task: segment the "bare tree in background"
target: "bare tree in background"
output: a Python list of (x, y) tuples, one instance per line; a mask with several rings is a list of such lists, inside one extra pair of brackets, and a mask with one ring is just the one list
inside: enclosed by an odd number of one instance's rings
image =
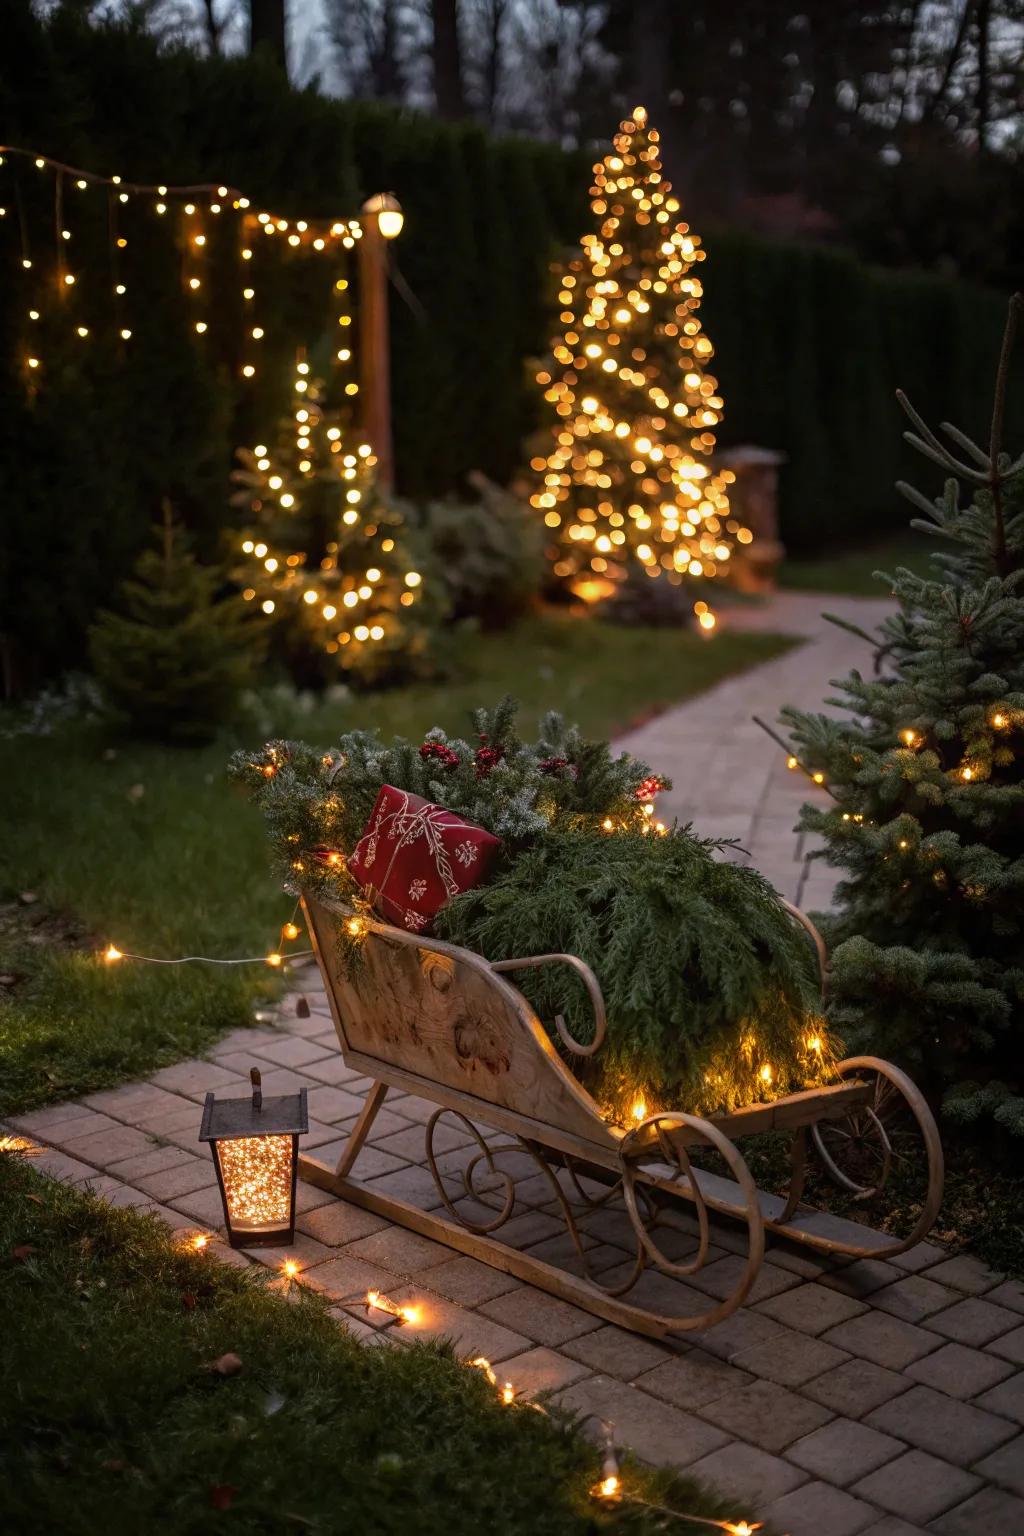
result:
[(260, 48), (267, 54), (286, 72), (287, 68), (287, 31), (286, 0), (249, 0), (250, 12), (249, 51), (254, 54)]
[(326, 32), (346, 94), (357, 97), (398, 103), (406, 100), (409, 92), (411, 58), (422, 46), (418, 13), (408, 0), (324, 0)]
[(431, 50), (435, 106), (438, 115), (448, 120), (459, 120), (467, 115), (459, 24), (459, 0), (430, 0), (430, 14), (432, 26)]

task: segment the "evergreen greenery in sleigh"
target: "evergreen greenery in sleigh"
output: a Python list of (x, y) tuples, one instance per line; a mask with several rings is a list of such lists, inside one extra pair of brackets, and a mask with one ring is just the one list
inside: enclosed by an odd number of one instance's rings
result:
[[(666, 784), (643, 763), (585, 739), (552, 714), (532, 744), (519, 738), (513, 700), (476, 714), (472, 742), (433, 731), (420, 745), (353, 732), (327, 752), (284, 741), (235, 759), (234, 771), (262, 803), (285, 883), (301, 897), (346, 1063), (373, 1083), (335, 1169), (303, 1156), (301, 1177), (618, 1323), (656, 1336), (710, 1326), (739, 1307), (757, 1276), (767, 1228), (827, 1253), (880, 1256), (912, 1247), (933, 1224), (942, 1195), (942, 1154), (933, 1118), (921, 1094), (898, 1068), (869, 1056), (844, 1060), (821, 1015), (825, 949), (810, 920), (781, 901), (758, 873), (717, 856), (724, 847), (657, 820), (656, 795)], [(352, 1176), (361, 1149), (389, 1089), (430, 1102), (424, 1153), (435, 1191), (422, 1208)], [(743, 1222), (745, 1261), (729, 1295), (672, 1316), (646, 1292), (652, 1269), (676, 1278), (697, 1276), (709, 1255), (711, 1210)], [(868, 1201), (898, 1164), (913, 1213), (908, 1234), (894, 1238), (802, 1204), (807, 1170), (813, 1162), (851, 1198)], [(565, 1221), (576, 1273), (498, 1240), (523, 1198)], [(789, 1142), (788, 1177), (782, 1194), (759, 1192), (739, 1150), (741, 1138), (776, 1132)], [(588, 1223), (610, 1221), (615, 1211), (625, 1233), (621, 1265), (590, 1273)]]

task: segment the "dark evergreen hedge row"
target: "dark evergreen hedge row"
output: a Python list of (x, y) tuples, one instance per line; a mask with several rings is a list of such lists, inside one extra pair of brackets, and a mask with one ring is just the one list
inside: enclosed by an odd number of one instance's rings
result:
[[(535, 400), (524, 358), (542, 349), (549, 332), (547, 262), (586, 228), (589, 157), (367, 105), (341, 103), (291, 88), (263, 61), (206, 59), (166, 50), (130, 23), (89, 28), (67, 10), (42, 23), (25, 0), (9, 0), (0, 65), (0, 139), (137, 181), (225, 180), (292, 217), (350, 214), (372, 190), (395, 189), (408, 219), (395, 253), (414, 304), (392, 294), (395, 438), (400, 489), (414, 497), (455, 493), (471, 468), (505, 481), (521, 462)], [(169, 229), (129, 207), (132, 345), (116, 346), (104, 195), (90, 191), (72, 204), (74, 265), (83, 277), (67, 301), (93, 330), (85, 346), (72, 341), (71, 308), (40, 322), (30, 345), (46, 347), (45, 382), (33, 399), (26, 392), (27, 311), (34, 291), (20, 272), (19, 218), (0, 219), (0, 627), (23, 684), (75, 660), (84, 626), (143, 544), (162, 497), (169, 496), (208, 555), (216, 550), (227, 517), (225, 485), (234, 445), (268, 432), (285, 401), (294, 339), (324, 351), (331, 336), (325, 272), (312, 261), (263, 263), (258, 300), (268, 333), (258, 385), (240, 387), (237, 370), (243, 277), (229, 227), (211, 233), (207, 272), (209, 334), (198, 341)], [(782, 533), (791, 547), (808, 549), (875, 530), (896, 516), (891, 488), (902, 461), (892, 391), (901, 382), (929, 414), (980, 426), (1003, 308), (1001, 297), (930, 278), (871, 271), (840, 253), (772, 244), (723, 230), (708, 237), (706, 317), (727, 404), (727, 441), (752, 440), (787, 452)], [(53, 185), (28, 167), (18, 175), (26, 222), (44, 266), (53, 261)], [(0, 181), (10, 199), (10, 167)]]

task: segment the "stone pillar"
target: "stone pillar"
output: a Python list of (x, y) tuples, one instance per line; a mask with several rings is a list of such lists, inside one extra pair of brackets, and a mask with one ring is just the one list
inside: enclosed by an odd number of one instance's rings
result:
[(779, 469), (787, 457), (782, 453), (752, 445), (741, 445), (716, 455), (716, 467), (731, 470), (736, 481), (729, 489), (730, 503), (735, 514), (753, 535), (752, 545), (736, 545), (728, 566), (734, 586), (743, 592), (767, 592), (775, 589), (777, 567), (785, 552), (779, 537), (778, 514), (778, 491)]

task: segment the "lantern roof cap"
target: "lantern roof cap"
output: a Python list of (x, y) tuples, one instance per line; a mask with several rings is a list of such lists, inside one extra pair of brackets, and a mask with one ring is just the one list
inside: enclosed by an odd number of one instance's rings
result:
[(216, 1099), (213, 1092), (208, 1092), (205, 1099), (199, 1141), (206, 1141), (268, 1135), (301, 1134), (308, 1132), (307, 1088), (302, 1088), (298, 1093), (264, 1097), (260, 1108), (255, 1107), (251, 1096), (243, 1098)]

